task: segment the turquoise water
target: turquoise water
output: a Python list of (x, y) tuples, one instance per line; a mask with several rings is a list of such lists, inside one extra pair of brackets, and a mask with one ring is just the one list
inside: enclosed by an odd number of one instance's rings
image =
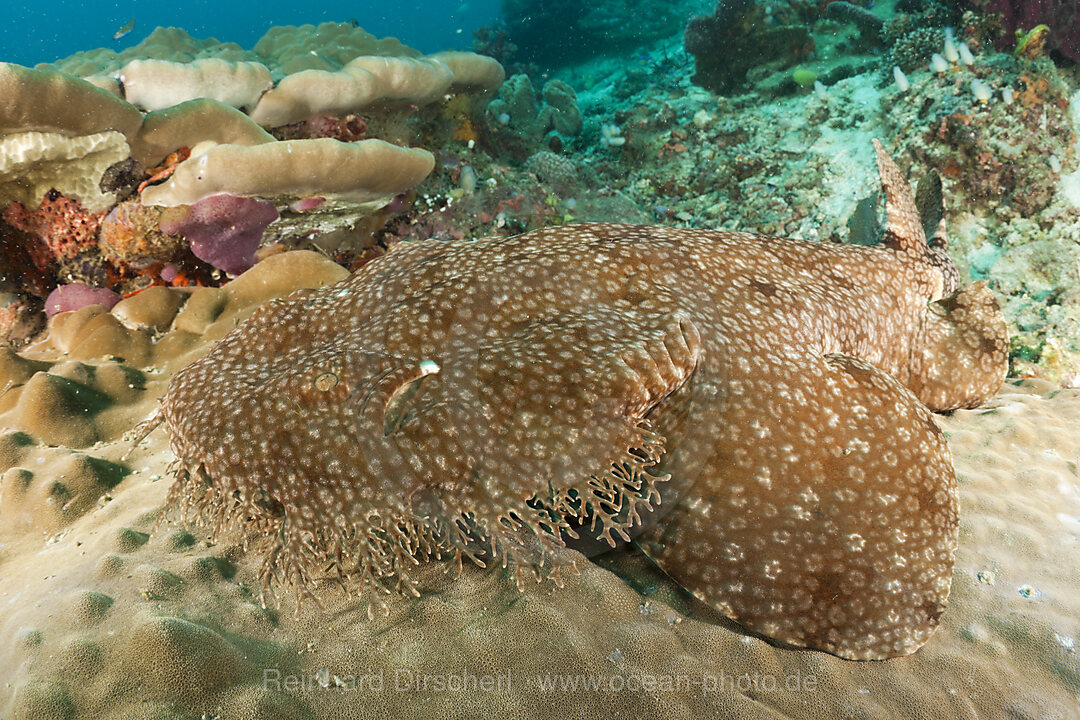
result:
[[(280, 1), (224, 3), (207, 0), (165, 3), (134, 2), (80, 2), (65, 0), (45, 4), (21, 0), (5, 7), (4, 21), (0, 26), (0, 45), (4, 61), (28, 65), (52, 61), (89, 48), (106, 47), (119, 51), (136, 44), (158, 26), (180, 26), (195, 37), (212, 37), (249, 48), (273, 25), (354, 21), (376, 36), (396, 36), (405, 43), (427, 53), (445, 49), (471, 49), (473, 29), (492, 22), (498, 11), (498, 0), (406, 0), (392, 3), (324, 2), (312, 5)], [(118, 40), (112, 36), (134, 17), (135, 29)]]

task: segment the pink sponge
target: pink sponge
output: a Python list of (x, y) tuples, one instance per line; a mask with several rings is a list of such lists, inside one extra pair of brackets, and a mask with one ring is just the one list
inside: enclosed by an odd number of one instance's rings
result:
[(233, 275), (241, 274), (255, 263), (254, 256), (266, 227), (280, 216), (272, 204), (252, 198), (217, 194), (186, 207), (172, 208), (164, 213), (159, 224), (160, 230), (167, 234), (182, 234), (188, 241), (194, 255), (215, 267)]
[(45, 301), (45, 310), (47, 315), (51, 316), (60, 312), (76, 310), (85, 306), (97, 304), (109, 309), (121, 300), (121, 296), (112, 290), (97, 288), (81, 283), (73, 283), (59, 286), (50, 293)]

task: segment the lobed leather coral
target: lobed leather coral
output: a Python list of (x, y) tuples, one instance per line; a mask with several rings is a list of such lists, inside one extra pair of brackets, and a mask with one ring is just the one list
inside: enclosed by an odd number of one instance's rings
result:
[(824, 245), (745, 233), (607, 224), (553, 227), (502, 240), (402, 243), (346, 280), (269, 303), (171, 381), (160, 410), (180, 465), (167, 505), (221, 529), (239, 526), (264, 553), (263, 587), (291, 585), (316, 598), (325, 580), (368, 595), (417, 593), (409, 572), (421, 560), (440, 557), (507, 566), (522, 578), (559, 575), (561, 546), (585, 530), (612, 544), (638, 533), (641, 548), (682, 586), (751, 630), (782, 642), (861, 660), (909, 654), (929, 640), (946, 606), (957, 539), (957, 489), (949, 451), (930, 411), (976, 406), (995, 394), (1005, 375), (1007, 342), (1004, 320), (984, 283), (958, 289), (937, 206), (919, 215), (911, 189), (877, 144), (888, 222), (883, 245), (870, 247)]

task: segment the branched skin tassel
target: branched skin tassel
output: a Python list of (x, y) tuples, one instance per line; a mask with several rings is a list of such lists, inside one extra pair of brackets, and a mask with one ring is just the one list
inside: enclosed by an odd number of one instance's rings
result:
[(675, 581), (750, 629), (783, 642), (861, 660), (910, 654), (929, 639), (946, 605), (956, 544), (957, 496), (950, 454), (930, 411), (976, 406), (995, 393), (1005, 373), (1007, 340), (1003, 318), (985, 285), (955, 289), (955, 268), (945, 265), (944, 236), (928, 247), (910, 187), (878, 145), (889, 222), (885, 243), (876, 247), (823, 245), (744, 233), (606, 224), (555, 227), (501, 240), (405, 243), (338, 284), (271, 302), (173, 379), (161, 408), (181, 467), (168, 506), (224, 529), (235, 526), (260, 537), (265, 587), (294, 586), (315, 596), (328, 574), (350, 591), (416, 594), (408, 569), (429, 557), (502, 564), (523, 577), (559, 576), (553, 552), (582, 524), (609, 543), (643, 531), (638, 543)]

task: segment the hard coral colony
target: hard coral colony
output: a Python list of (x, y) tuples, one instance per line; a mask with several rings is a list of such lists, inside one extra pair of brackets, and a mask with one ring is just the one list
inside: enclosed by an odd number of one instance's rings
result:
[[(5, 274), (3, 287), (39, 301), (56, 285), (78, 282), (131, 294), (154, 284), (204, 284), (249, 269), (267, 226), (279, 219), (278, 208), (319, 205), (319, 227), (296, 230), (286, 219), (272, 231), (279, 247), (313, 246), (316, 235), (353, 230), (358, 222), (417, 185), (435, 167), (432, 154), (418, 147), (417, 131), (408, 126), (423, 106), (451, 103), (465, 119), (484, 108), (480, 98), (503, 83), (504, 71), (497, 61), (469, 52), (451, 51), (425, 57), (393, 39), (381, 40), (345, 22), (272, 29), (258, 51), (241, 53), (253, 59), (235, 60), (231, 48), (212, 40), (201, 43), (177, 28), (159, 28), (141, 43), (123, 52), (61, 61), (65, 69), (0, 64), (0, 241), (17, 251), (4, 260), (19, 272)], [(396, 142), (371, 137), (366, 122), (375, 116)], [(306, 46), (338, 46), (332, 64)], [(349, 262), (347, 250), (338, 259)]]
[(167, 504), (182, 515), (261, 534), (264, 585), (290, 584), (316, 595), (325, 571), (351, 591), (416, 593), (408, 572), (417, 560), (442, 557), (500, 563), (523, 575), (558, 575), (561, 545), (587, 528), (608, 542), (638, 534), (640, 547), (681, 585), (748, 628), (776, 640), (859, 660), (910, 654), (928, 640), (946, 606), (957, 539), (957, 491), (949, 451), (930, 411), (977, 406), (997, 392), (1006, 371), (1007, 339), (1003, 317), (985, 284), (956, 288), (956, 270), (944, 252), (939, 189), (921, 192), (923, 218), (899, 170), (877, 144), (888, 222), (883, 246), (826, 245), (745, 233), (606, 224), (555, 227), (505, 239), (404, 243), (342, 282), (271, 302), (171, 381), (160, 410), (181, 468)]

